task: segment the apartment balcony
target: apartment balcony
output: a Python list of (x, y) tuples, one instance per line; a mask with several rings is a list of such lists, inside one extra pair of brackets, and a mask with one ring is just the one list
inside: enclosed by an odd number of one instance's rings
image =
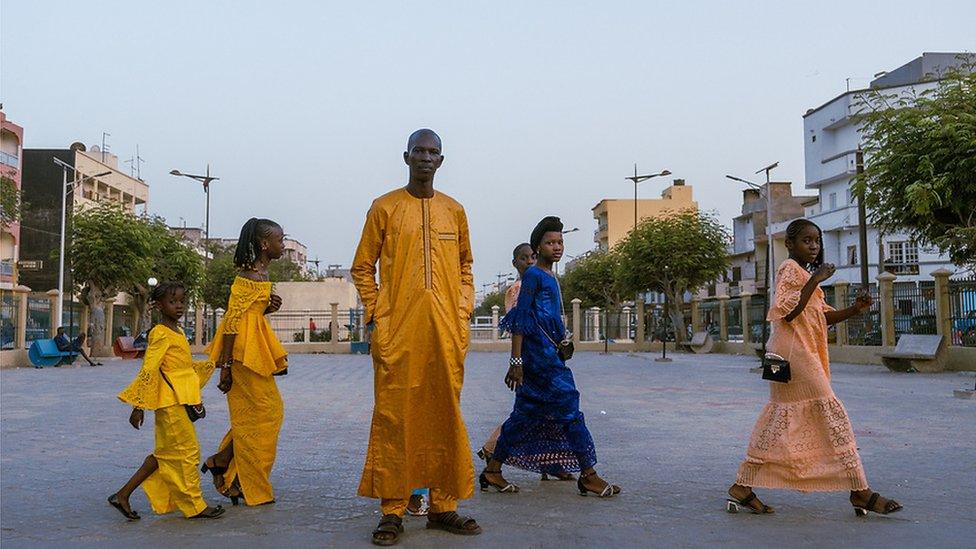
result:
[(0, 164), (6, 165), (15, 169), (19, 169), (20, 164), (19, 161), (19, 157), (13, 154), (1, 151), (0, 152)]

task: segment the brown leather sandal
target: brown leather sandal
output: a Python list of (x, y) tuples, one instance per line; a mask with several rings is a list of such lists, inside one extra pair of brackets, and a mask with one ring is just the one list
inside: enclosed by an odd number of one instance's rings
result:
[(394, 514), (387, 514), (382, 517), (379, 522), (377, 527), (372, 531), (372, 543), (381, 546), (391, 546), (398, 543), (400, 535), (404, 530), (402, 523), (402, 518)]
[(477, 523), (474, 518), (458, 515), (455, 511), (440, 513), (429, 513), (426, 528), (443, 530), (454, 534), (463, 535), (478, 535), (482, 533), (482, 529)]

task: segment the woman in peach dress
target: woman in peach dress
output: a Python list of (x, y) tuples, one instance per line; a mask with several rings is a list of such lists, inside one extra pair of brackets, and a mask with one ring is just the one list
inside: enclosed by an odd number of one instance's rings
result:
[(823, 263), (822, 234), (818, 226), (806, 219), (799, 219), (788, 225), (785, 242), (791, 256), (777, 270), (775, 296), (767, 318), (774, 326), (767, 348), (790, 362), (791, 378), (787, 383), (770, 382), (770, 401), (763, 410), (753, 430), (746, 457), (739, 468), (736, 482), (729, 489), (728, 512), (737, 512), (741, 506), (756, 514), (772, 513), (773, 509), (760, 501), (752, 491), (753, 487), (790, 489), (802, 491), (849, 491), (851, 503), (860, 517), (870, 511), (885, 515), (902, 509), (901, 505), (870, 490), (858, 452), (852, 428), (846, 410), (831, 389), (827, 339), (827, 326), (847, 319), (868, 309), (872, 299), (866, 295), (859, 296), (853, 306), (837, 311), (826, 304), (820, 284), (832, 276), (835, 269), (833, 265)]

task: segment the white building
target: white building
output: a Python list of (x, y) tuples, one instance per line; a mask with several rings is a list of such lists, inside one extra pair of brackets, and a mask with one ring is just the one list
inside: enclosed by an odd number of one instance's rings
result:
[[(869, 88), (849, 91), (804, 114), (804, 139), (806, 188), (818, 191), (819, 201), (806, 207), (804, 213), (824, 231), (825, 260), (838, 266), (834, 280), (843, 279), (855, 283), (860, 282), (858, 216), (856, 197), (852, 195), (851, 186), (856, 170), (856, 152), (861, 142), (860, 125), (855, 115), (864, 108), (864, 98), (875, 89), (887, 94), (916, 93), (936, 87), (938, 76), (948, 68), (961, 65), (965, 56), (971, 61), (976, 60), (976, 54), (924, 53), (922, 56), (872, 81)], [(920, 247), (906, 234), (881, 234), (869, 224), (867, 237), (869, 270), (871, 281), (884, 269), (896, 274), (899, 282), (932, 282), (931, 272), (941, 268), (956, 269), (937, 249)]]

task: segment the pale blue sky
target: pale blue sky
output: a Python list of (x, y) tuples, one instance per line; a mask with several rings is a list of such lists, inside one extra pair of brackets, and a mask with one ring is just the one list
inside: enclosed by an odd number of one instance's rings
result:
[[(466, 205), (471, 225), (478, 287), (509, 267), (510, 251), (543, 215), (555, 214), (582, 231), (567, 236), (568, 254), (590, 250), (595, 223), (589, 210), (602, 198), (632, 196), (632, 185), (623, 179), (636, 161), (643, 171), (669, 169), (692, 185), (699, 204), (728, 223), (741, 207), (739, 188), (722, 176), (731, 173), (746, 177), (773, 160), (781, 163), (774, 176), (803, 186), (802, 113), (844, 92), (846, 77), (863, 86), (878, 71), (891, 70), (927, 51), (976, 51), (976, 3), (969, 1), (902, 2), (635, 2), (297, 2), (279, 1), (89, 2), (4, 0), (0, 6), (0, 99), (9, 118), (24, 126), (27, 147), (64, 147), (76, 140), (97, 144), (107, 130), (112, 151), (127, 160), (139, 145), (146, 162), (141, 173), (151, 186), (151, 210), (175, 224), (203, 225), (203, 192), (189, 181), (168, 176), (169, 169), (202, 172), (207, 162), (222, 180), (213, 186), (212, 235), (235, 237), (243, 220), (253, 215), (275, 218), (324, 262), (349, 266), (370, 199), (406, 182), (401, 156), (407, 135), (417, 127), (431, 126), (443, 136), (446, 159), (435, 185)], [(643, 184), (641, 197), (658, 197), (663, 181)]]

